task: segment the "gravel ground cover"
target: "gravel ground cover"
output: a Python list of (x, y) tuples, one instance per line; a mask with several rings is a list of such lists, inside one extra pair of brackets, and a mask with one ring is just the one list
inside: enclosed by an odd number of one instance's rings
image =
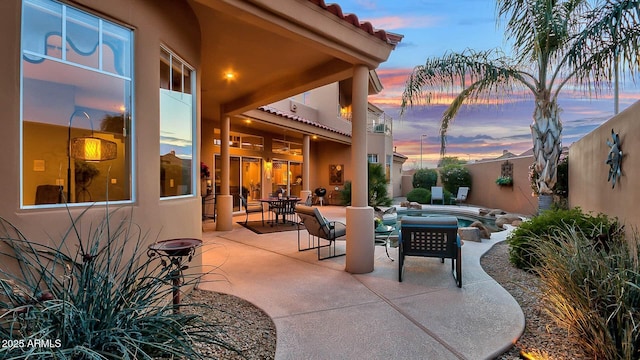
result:
[[(541, 299), (539, 297), (541, 284), (536, 276), (514, 267), (509, 263), (508, 245), (505, 241), (493, 246), (481, 259), (481, 265), (486, 272), (511, 294), (521, 307), (525, 316), (525, 329), (523, 335), (510, 350), (496, 358), (500, 360), (527, 359), (538, 359), (569, 360), (590, 359), (582, 349), (568, 339), (567, 332), (554, 324), (552, 320), (544, 311)], [(530, 355), (521, 357), (521, 350)]]
[(201, 290), (194, 290), (183, 299), (183, 303), (194, 303), (207, 305), (212, 311), (202, 311), (202, 308), (183, 308), (185, 313), (197, 311), (208, 322), (214, 324), (220, 324), (219, 331), (214, 335), (241, 352), (232, 351), (222, 347), (206, 343), (196, 343), (196, 346), (206, 358), (215, 359), (274, 359), (276, 347), (276, 328), (272, 320), (264, 311), (247, 301), (233, 295)]

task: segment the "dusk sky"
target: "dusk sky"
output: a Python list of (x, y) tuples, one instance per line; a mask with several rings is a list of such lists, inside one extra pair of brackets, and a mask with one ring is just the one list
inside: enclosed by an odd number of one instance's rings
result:
[[(377, 71), (385, 89), (380, 94), (370, 97), (369, 101), (381, 108), (394, 119), (394, 144), (399, 152), (409, 158), (403, 168), (408, 169), (420, 166), (420, 138), (423, 133), (423, 167), (434, 168), (439, 158), (440, 143), (438, 134), (441, 115), (447, 105), (445, 97), (429, 105), (410, 108), (401, 118), (399, 111), (400, 99), (405, 82), (413, 67), (422, 64), (428, 57), (440, 57), (448, 51), (460, 52), (466, 49), (485, 50), (499, 48), (508, 54), (512, 48), (506, 43), (503, 30), (496, 25), (495, 0), (335, 0), (345, 13), (355, 13), (361, 21), (369, 21), (377, 28), (403, 35), (403, 40), (391, 54), (389, 60), (381, 65)], [(499, 99), (498, 105), (464, 105), (449, 130), (447, 156), (457, 156), (465, 161), (499, 157), (505, 149), (517, 155), (533, 147), (529, 126), (532, 120), (533, 100), (528, 94)], [(606, 93), (591, 99), (579, 93), (573, 93), (566, 85), (559, 100), (563, 125), (563, 145), (568, 146), (611, 117), (614, 109), (612, 94)], [(621, 111), (640, 98), (640, 88), (629, 81), (621, 87), (619, 107)]]

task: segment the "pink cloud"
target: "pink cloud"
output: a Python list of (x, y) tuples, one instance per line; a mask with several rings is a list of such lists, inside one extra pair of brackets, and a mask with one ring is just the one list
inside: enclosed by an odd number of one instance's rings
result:
[(412, 28), (423, 28), (436, 26), (441, 22), (441, 18), (433, 16), (388, 16), (384, 17), (376, 18), (368, 20), (378, 28), (388, 30), (392, 30)]

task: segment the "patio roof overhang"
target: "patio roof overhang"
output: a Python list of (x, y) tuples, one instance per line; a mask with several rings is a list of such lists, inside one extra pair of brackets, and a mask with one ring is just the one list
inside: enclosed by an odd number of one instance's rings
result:
[[(374, 30), (369, 23), (360, 23), (354, 15), (343, 15), (337, 5), (327, 5), (321, 0), (282, 0), (278, 1), (260, 0), (247, 1), (233, 0), (188, 0), (200, 22), (201, 31), (202, 55), (201, 85), (202, 115), (204, 120), (218, 120), (222, 114), (235, 115), (314, 88), (351, 77), (354, 65), (364, 65), (373, 70), (386, 59), (401, 37)], [(224, 78), (228, 71), (235, 75), (235, 79)]]

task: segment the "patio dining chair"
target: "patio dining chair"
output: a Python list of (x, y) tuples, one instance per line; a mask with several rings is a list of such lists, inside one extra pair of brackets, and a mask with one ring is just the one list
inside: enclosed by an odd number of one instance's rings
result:
[(431, 188), (431, 204), (434, 204), (434, 201), (440, 201), (444, 206), (444, 200), (443, 187), (433, 186)]
[(270, 211), (274, 213), (275, 219), (272, 223), (272, 225), (278, 225), (278, 218), (282, 216), (282, 223), (286, 224), (288, 220), (291, 223), (295, 223), (295, 206), (299, 199), (289, 199), (283, 198), (270, 202)]
[(244, 224), (246, 225), (248, 221), (248, 217), (250, 213), (261, 213), (262, 219), (262, 224), (264, 227), (264, 212), (262, 203), (258, 202), (248, 202), (246, 198), (242, 195), (238, 195), (240, 199), (246, 215), (245, 222)]
[[(322, 216), (317, 207), (313, 207), (304, 205), (296, 205), (295, 212), (300, 219), (298, 226), (298, 250), (303, 251), (317, 249), (318, 253), (318, 260), (322, 260), (345, 255), (346, 253), (336, 254), (336, 240), (346, 236), (346, 225), (340, 222), (328, 220)], [(300, 237), (300, 232), (306, 230), (308, 233), (308, 239), (306, 247), (302, 248)], [(321, 251), (324, 248), (328, 248), (328, 256), (322, 256)], [(328, 244), (321, 244), (321, 240), (328, 242)]]
[(460, 204), (466, 202), (469, 190), (469, 187), (459, 187), (458, 190), (457, 194), (455, 199), (452, 199), (452, 204)]
[(461, 242), (457, 234), (458, 224), (456, 217), (446, 216), (433, 216), (429, 217), (413, 216), (404, 216), (401, 221), (401, 227), (398, 250), (399, 255), (398, 267), (400, 283), (403, 279), (404, 256), (432, 257), (440, 258), (443, 263), (445, 258), (452, 260), (452, 272), (457, 285), (460, 289), (462, 285), (461, 252)]

